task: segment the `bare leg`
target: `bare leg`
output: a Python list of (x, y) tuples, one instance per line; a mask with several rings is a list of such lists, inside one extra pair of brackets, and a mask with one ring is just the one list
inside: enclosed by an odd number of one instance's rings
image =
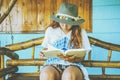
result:
[(40, 80), (60, 80), (60, 73), (52, 66), (47, 66), (42, 69), (44, 70), (41, 70), (40, 75)]
[(62, 76), (62, 80), (84, 80), (82, 72), (79, 68), (74, 66), (69, 66), (71, 67), (66, 68), (63, 73)]

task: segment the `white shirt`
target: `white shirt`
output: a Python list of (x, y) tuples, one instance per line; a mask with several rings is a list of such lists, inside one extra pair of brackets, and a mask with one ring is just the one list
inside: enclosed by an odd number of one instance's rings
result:
[[(60, 28), (61, 27), (56, 28), (48, 27), (45, 33), (45, 37), (43, 41), (42, 45), (44, 48), (48, 48), (49, 49), (51, 47), (55, 47), (63, 49), (61, 48), (67, 48), (68, 50), (68, 44), (70, 40), (71, 32), (70, 30), (66, 35)], [(91, 50), (90, 43), (86, 32), (83, 28), (81, 31), (82, 39), (82, 48), (86, 49), (87, 53)], [(65, 46), (63, 42), (67, 42), (65, 44)]]
[[(48, 49), (52, 47), (55, 47), (61, 49), (69, 49), (68, 46), (69, 40), (70, 42), (71, 31), (69, 31), (66, 35), (59, 27), (57, 28), (48, 27), (46, 31), (44, 41), (43, 39), (42, 47), (44, 48), (48, 48)], [(43, 64), (46, 65), (51, 64), (55, 64), (70, 65), (74, 65), (80, 67), (81, 70), (83, 71), (84, 77), (85, 80), (90, 80), (88, 74), (88, 73), (84, 66), (80, 63), (71, 63), (67, 61), (65, 61), (59, 58), (53, 58), (55, 57), (47, 59), (45, 63)], [(83, 29), (81, 30), (82, 40), (82, 48), (86, 49), (87, 54), (91, 49), (88, 37), (87, 38), (87, 34), (85, 30)]]

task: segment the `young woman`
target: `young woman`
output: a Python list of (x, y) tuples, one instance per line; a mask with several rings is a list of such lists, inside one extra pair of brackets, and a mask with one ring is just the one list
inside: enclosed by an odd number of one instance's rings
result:
[[(40, 54), (41, 57), (45, 56), (44, 55), (44, 50), (46, 50), (52, 47), (64, 50), (73, 49), (78, 49), (82, 48), (86, 49), (87, 53), (91, 50), (90, 44), (85, 30), (80, 27), (79, 25), (84, 22), (84, 21), (85, 20), (80, 17), (78, 17), (78, 7), (76, 5), (67, 3), (63, 3), (60, 7), (58, 12), (55, 16), (51, 16), (51, 18), (53, 21), (49, 26), (46, 31), (44, 40), (42, 44), (43, 49)], [(40, 75), (40, 80), (89, 80), (88, 74), (84, 66), (80, 63), (81, 59), (81, 58), (76, 56), (76, 54), (73, 55), (69, 57), (62, 54), (58, 53), (58, 57), (54, 57), (48, 58), (43, 67), (41, 70)]]

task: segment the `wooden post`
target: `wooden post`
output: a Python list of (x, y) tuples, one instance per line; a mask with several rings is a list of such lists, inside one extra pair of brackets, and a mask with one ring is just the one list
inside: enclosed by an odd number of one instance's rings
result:
[(107, 59), (110, 63), (110, 61), (112, 54), (112, 50), (109, 50), (108, 55), (108, 59)]
[(1, 68), (1, 54), (0, 56), (0, 70)]
[[(4, 55), (1, 55), (0, 58), (1, 59), (0, 62), (1, 60), (1, 65), (0, 69), (4, 69)], [(5, 80), (5, 77), (1, 78), (0, 79), (1, 80)]]
[(105, 74), (105, 67), (102, 67), (102, 75), (104, 78)]
[(32, 49), (32, 59), (34, 59), (35, 50), (35, 46), (33, 46)]
[(38, 66), (38, 71), (36, 72), (40, 72), (40, 66)]
[(88, 54), (88, 61), (92, 60), (91, 59), (91, 50)]
[(1, 55), (1, 69), (5, 68), (4, 67), (4, 55)]

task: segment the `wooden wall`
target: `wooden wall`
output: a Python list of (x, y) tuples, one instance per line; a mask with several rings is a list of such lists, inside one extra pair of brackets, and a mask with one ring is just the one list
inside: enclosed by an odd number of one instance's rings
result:
[[(50, 19), (50, 15), (55, 14), (56, 14), (57, 11), (61, 3), (66, 2), (73, 3), (77, 5), (78, 5), (79, 9), (79, 15), (83, 18), (85, 19), (85, 23), (82, 24), (83, 27), (89, 32), (93, 31), (92, 30), (92, 0), (17, 0), (17, 2), (12, 10), (10, 14), (2, 23), (1, 25), (0, 23), (0, 32), (10, 32), (11, 30), (16, 33), (17, 32), (23, 32), (21, 33), (26, 32), (24, 33), (29, 32), (38, 32), (46, 29), (46, 28), (49, 24), (51, 20)], [(0, 11), (1, 16), (4, 12), (6, 8), (10, 1), (11, 0), (0, 0), (1, 5), (0, 10)], [(11, 26), (12, 28), (9, 27)]]

